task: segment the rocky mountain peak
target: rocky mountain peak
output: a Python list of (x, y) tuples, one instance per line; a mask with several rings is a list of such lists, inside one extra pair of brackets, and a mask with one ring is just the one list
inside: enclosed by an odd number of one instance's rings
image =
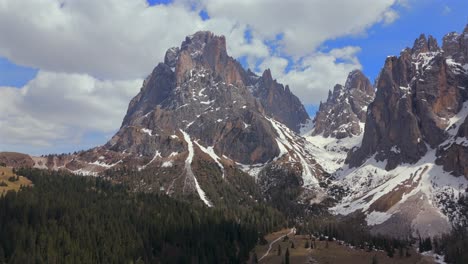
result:
[(468, 63), (468, 23), (463, 32), (460, 34), (453, 32), (446, 34), (443, 38), (443, 44), (442, 48), (446, 56), (451, 56), (454, 61), (463, 65), (463, 64)]
[(413, 55), (417, 55), (421, 53), (432, 52), (436, 52), (440, 49), (438, 45), (437, 40), (432, 36), (430, 34), (428, 38), (426, 38), (425, 34), (421, 34), (414, 42), (412, 50)]
[(425, 53), (423, 52), (428, 52), (428, 42), (426, 37), (425, 34), (421, 34), (414, 42), (412, 49), (412, 51), (414, 54)]
[(429, 35), (428, 42), (428, 50), (431, 52), (435, 52), (440, 50), (440, 46), (439, 48), (438, 43), (436, 39), (431, 35)]
[(435, 148), (448, 138), (446, 130), (451, 118), (459, 112), (463, 103), (467, 99), (465, 88), (467, 84), (467, 66), (464, 62), (464, 46), (463, 39), (458, 34), (450, 33), (444, 37), (443, 46), (443, 52), (438, 47), (434, 38), (427, 40), (423, 34), (415, 42), (411, 56), (406, 48), (398, 57), (391, 57), (387, 59), (376, 83), (377, 93), (374, 101), (370, 104), (362, 144), (358, 150), (349, 154), (348, 160), (352, 166), (358, 166), (368, 157), (374, 154), (377, 160), (387, 160), (386, 169), (391, 170), (403, 162), (416, 162), (427, 153), (428, 148)]
[(345, 84), (345, 89), (348, 90), (356, 89), (366, 94), (373, 96), (375, 93), (374, 88), (367, 77), (366, 77), (362, 71), (358, 70), (355, 70), (350, 73), (349, 74)]
[(367, 105), (373, 100), (375, 94), (374, 89), (367, 77), (359, 70), (353, 70), (348, 76), (344, 86), (339, 84), (335, 85), (333, 91), (329, 91), (328, 97), (326, 103), (320, 103), (319, 109), (314, 120), (315, 125), (311, 135), (317, 135), (321, 134), (325, 137), (334, 137), (338, 139), (355, 136), (361, 134), (363, 124), (366, 118)]
[(266, 69), (266, 71), (265, 69), (262, 75), (262, 77), (265, 81), (269, 81), (269, 82), (273, 81), (272, 74), (271, 76), (271, 71), (270, 69)]
[[(265, 70), (260, 77), (251, 71), (244, 70), (238, 62), (227, 54), (225, 38), (203, 30), (185, 38), (180, 47), (174, 47), (167, 50), (163, 63), (158, 64), (144, 82), (140, 91), (131, 101), (126, 115), (120, 129), (105, 146), (88, 151), (85, 158), (75, 160), (74, 171), (82, 166), (95, 168), (99, 167), (101, 171), (120, 163), (141, 171), (157, 168), (153, 176), (159, 183), (158, 188), (164, 188), (169, 194), (175, 190), (195, 194), (207, 205), (216, 205), (221, 199), (216, 192), (219, 184), (226, 186), (231, 181), (238, 181), (243, 171), (255, 171), (255, 177), (263, 168), (277, 172), (287, 169), (286, 177), (292, 175), (305, 185), (318, 187), (318, 180), (325, 173), (314, 161), (311, 154), (304, 147), (303, 139), (294, 134), (309, 118), (300, 100), (292, 94), (289, 88), (279, 83), (273, 78), (270, 70)], [(269, 173), (262, 173), (263, 182), (269, 183)], [(236, 190), (244, 194), (244, 190)]]
[[(292, 199), (299, 199), (306, 204), (310, 204), (309, 199), (320, 201), (325, 197), (323, 188), (320, 184), (329, 176), (315, 160), (304, 139), (297, 134), (301, 125), (310, 119), (299, 99), (286, 87), (273, 78), (270, 70), (265, 70), (261, 76), (243, 69), (239, 63), (226, 53), (226, 38), (204, 31), (187, 37), (180, 46), (168, 49), (164, 57), (164, 62), (159, 63), (144, 81), (139, 93), (131, 100), (125, 117), (119, 130), (105, 145), (75, 154), (41, 158), (37, 166), (55, 169), (66, 169), (76, 174), (97, 176), (105, 174), (110, 170), (117, 172), (119, 179), (131, 182), (133, 189), (143, 191), (161, 191), (169, 195), (190, 197), (211, 206), (236, 202), (251, 202), (283, 192), (286, 188), (276, 188), (292, 181), (295, 195)], [(259, 198), (259, 187), (254, 182), (259, 182), (265, 195)]]
[(176, 76), (176, 82), (179, 84), (184, 82), (188, 77), (190, 70), (197, 68), (203, 68), (210, 69), (212, 73), (231, 84), (245, 84), (246, 81), (245, 72), (239, 63), (227, 54), (226, 44), (226, 40), (224, 36), (218, 36), (208, 31), (201, 31), (187, 37), (182, 43), (180, 48), (171, 48), (166, 52), (165, 63), (170, 67), (174, 68)]
[(261, 76), (251, 75), (250, 81), (248, 86), (253, 95), (261, 101), (265, 111), (287, 126), (298, 134), (303, 124), (307, 123), (310, 119), (304, 107), (298, 98), (290, 91), (289, 87), (277, 82), (277, 80), (273, 79), (270, 69), (265, 69)]

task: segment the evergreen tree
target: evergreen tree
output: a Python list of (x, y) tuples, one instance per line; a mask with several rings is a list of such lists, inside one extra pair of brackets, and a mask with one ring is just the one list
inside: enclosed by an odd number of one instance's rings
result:
[(245, 263), (249, 258), (249, 254), (256, 244), (259, 236), (281, 227), (285, 220), (277, 211), (261, 204), (251, 207), (233, 207), (228, 210), (221, 208), (207, 208), (200, 204), (191, 204), (158, 194), (130, 192), (127, 186), (112, 183), (101, 178), (78, 177), (62, 171), (48, 171), (33, 169), (21, 169), (16, 173), (25, 176), (33, 182), (33, 187), (23, 187), (17, 192), (10, 191), (0, 197), (0, 263), (185, 263)]
[(281, 246), (282, 245), (278, 244), (277, 255), (280, 256), (281, 256), (282, 252), (281, 251)]
[(289, 260), (290, 257), (289, 248), (286, 249), (285, 258), (285, 264), (289, 264), (290, 262), (290, 258)]

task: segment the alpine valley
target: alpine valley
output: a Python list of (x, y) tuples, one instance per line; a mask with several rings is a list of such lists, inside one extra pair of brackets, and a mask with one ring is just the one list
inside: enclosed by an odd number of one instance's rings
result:
[[(220, 209), (251, 208), (263, 205), (284, 216), (283, 221), (295, 226), (298, 232), (313, 233), (351, 242), (328, 229), (322, 229), (312, 224), (322, 220), (338, 229), (341, 223), (354, 220), (370, 236), (382, 236), (397, 240), (405, 240), (440, 237), (456, 228), (468, 226), (468, 204), (465, 197), (468, 191), (468, 25), (463, 32), (446, 34), (440, 46), (432, 36), (419, 35), (412, 48), (404, 48), (398, 56), (388, 56), (374, 84), (359, 70), (352, 71), (344, 84), (336, 84), (322, 103), (312, 120), (297, 96), (293, 94), (288, 86), (277, 82), (269, 69), (260, 74), (245, 69), (227, 53), (225, 37), (202, 31), (186, 37), (179, 47), (168, 48), (164, 59), (143, 82), (140, 92), (131, 100), (119, 130), (105, 145), (71, 154), (55, 154), (39, 157), (9, 152), (0, 153), (0, 162), (9, 167), (22, 168), (22, 175), (28, 174), (25, 167), (96, 177), (127, 186), (131, 193), (147, 193), (186, 202), (207, 211)], [(270, 224), (263, 232), (272, 232), (277, 225)]]

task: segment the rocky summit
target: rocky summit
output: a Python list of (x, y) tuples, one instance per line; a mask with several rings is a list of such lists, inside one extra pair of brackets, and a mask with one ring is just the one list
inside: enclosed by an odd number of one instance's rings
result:
[[(431, 149), (439, 149), (439, 154), (456, 151), (458, 154), (465, 155), (454, 150), (456, 143), (450, 144), (452, 150), (448, 151), (449, 146), (440, 149), (441, 144), (445, 145), (457, 140), (457, 134), (464, 136), (462, 129), (459, 132), (459, 126), (453, 127), (458, 113), (465, 109), (464, 103), (468, 98), (466, 87), (468, 87), (467, 64), (467, 29), (460, 35), (452, 33), (445, 36), (442, 50), (438, 45), (436, 40), (431, 36), (427, 38), (423, 35), (416, 39), (413, 47), (404, 49), (399, 56), (389, 56), (376, 82), (377, 93), (375, 99), (370, 105), (363, 139), (361, 147), (349, 155), (348, 161), (352, 167), (361, 165), (364, 159), (374, 154), (377, 161), (388, 160), (386, 170), (393, 169), (403, 163), (414, 163), (420, 159)], [(446, 166), (456, 168), (454, 173), (461, 174), (464, 165), (448, 164)], [(443, 156), (439, 161), (443, 163)]]
[(283, 191), (294, 189), (296, 194), (290, 201), (300, 200), (315, 203), (321, 201), (325, 192), (320, 183), (327, 180), (328, 175), (315, 160), (307, 147), (309, 143), (295, 133), (310, 119), (299, 99), (286, 87), (273, 79), (269, 69), (258, 75), (249, 70), (244, 70), (238, 62), (227, 54), (225, 38), (205, 31), (186, 37), (181, 46), (168, 49), (163, 62), (159, 63), (145, 80), (140, 91), (131, 101), (119, 131), (103, 146), (71, 155), (52, 155), (35, 159), (37, 167), (68, 170), (80, 175), (111, 175), (120, 175), (119, 181), (128, 181), (138, 191), (160, 191), (173, 196), (194, 196), (208, 206), (259, 199), (281, 197)]
[(311, 135), (317, 135), (321, 134), (325, 137), (333, 137), (339, 139), (353, 136), (360, 135), (362, 131), (362, 127), (366, 120), (367, 108), (374, 98), (375, 94), (374, 88), (367, 77), (360, 70), (355, 70), (349, 74), (344, 86), (339, 84), (334, 87), (333, 92), (329, 91), (328, 97), (326, 103), (320, 103), (319, 109), (314, 119), (314, 128)]
[(339, 203), (331, 210), (338, 214), (346, 215), (357, 212), (363, 212), (366, 216), (366, 220), (373, 232), (402, 236), (409, 233), (432, 236), (447, 232), (454, 225), (466, 225), (468, 219), (457, 199), (465, 194), (468, 186), (467, 164), (468, 142), (467, 134), (468, 110), (468, 67), (467, 54), (468, 26), (461, 34), (450, 33), (445, 36), (441, 48), (432, 36), (421, 35), (415, 41), (413, 47), (404, 49), (399, 56), (388, 56), (375, 84), (376, 90), (375, 99), (369, 104), (362, 141), (356, 143), (347, 154), (346, 163), (336, 170), (334, 176), (344, 195)]

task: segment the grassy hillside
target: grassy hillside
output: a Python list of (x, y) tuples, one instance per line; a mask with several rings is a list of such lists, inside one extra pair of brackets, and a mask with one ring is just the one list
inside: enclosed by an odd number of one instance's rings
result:
[[(255, 253), (259, 262), (257, 263), (279, 264), (286, 263), (286, 249), (289, 253), (289, 263), (293, 264), (298, 263), (313, 263), (348, 264), (374, 263), (385, 264), (415, 264), (413, 263), (426, 264), (435, 263), (432, 259), (422, 256), (411, 248), (408, 257), (404, 251), (401, 257), (399, 252), (395, 252), (395, 256), (391, 258), (383, 251), (370, 251), (347, 246), (335, 241), (320, 241), (314, 238), (310, 239), (309, 235), (289, 235), (287, 239), (282, 238), (289, 232), (289, 229), (284, 229), (270, 234), (264, 238), (269, 242), (264, 245), (257, 245), (255, 248)], [(261, 259), (267, 251), (271, 242), (276, 240), (281, 238), (271, 246), (271, 250), (268, 255)]]
[(17, 191), (19, 190), (21, 186), (31, 186), (32, 182), (28, 179), (22, 176), (19, 176), (15, 174), (12, 170), (12, 168), (0, 166), (0, 195), (4, 195), (6, 192), (10, 190)]

